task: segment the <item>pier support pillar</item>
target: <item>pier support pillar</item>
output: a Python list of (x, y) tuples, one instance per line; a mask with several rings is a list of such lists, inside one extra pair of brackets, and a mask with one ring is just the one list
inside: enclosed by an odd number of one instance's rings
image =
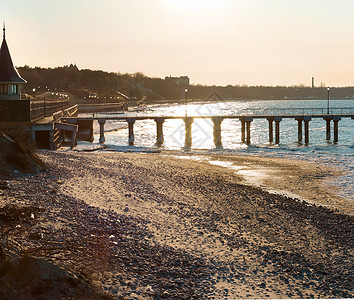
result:
[(246, 144), (249, 145), (251, 144), (251, 132), (250, 127), (251, 123), (253, 120), (253, 118), (251, 117), (245, 117), (246, 127), (247, 136), (246, 137)]
[(305, 144), (308, 145), (309, 141), (309, 123), (311, 120), (311, 118), (309, 117), (305, 117), (304, 119), (304, 123), (305, 139)]
[(267, 118), (269, 125), (269, 142), (270, 144), (273, 143), (273, 124), (274, 118)]
[(275, 124), (275, 143), (278, 144), (280, 143), (280, 123), (282, 119), (281, 117), (276, 117), (274, 118)]
[(214, 117), (213, 119), (212, 117), (213, 127), (213, 132), (214, 144), (216, 148), (222, 148), (221, 135), (221, 124), (223, 120), (223, 118), (218, 117)]
[[(77, 124), (78, 126), (77, 139), (83, 141), (93, 142), (94, 141), (93, 120), (77, 120), (72, 124)], [(72, 123), (70, 119), (69, 123)]]
[(54, 130), (50, 130), (49, 133), (49, 150), (55, 150), (56, 148), (54, 142)]
[(250, 145), (251, 141), (250, 125), (253, 120), (253, 118), (251, 117), (243, 117), (239, 119), (241, 122), (241, 139), (242, 143), (247, 143), (245, 144)]
[(185, 149), (190, 149), (192, 144), (192, 128), (193, 118), (189, 117), (185, 117), (187, 118), (184, 118), (185, 126)]
[(341, 117), (333, 117), (334, 127), (334, 138), (333, 142), (336, 143), (338, 142), (338, 123), (341, 119)]
[(99, 143), (103, 144), (105, 142), (104, 129), (104, 125), (106, 122), (106, 120), (104, 119), (99, 119), (98, 122), (100, 126), (100, 134)]
[(333, 117), (324, 117), (324, 119), (326, 122), (326, 140), (329, 141), (331, 140), (330, 125), (332, 118)]
[(133, 118), (128, 118), (127, 120), (128, 124), (129, 136), (128, 138), (129, 146), (133, 146), (134, 144), (134, 127), (135, 119)]
[(156, 118), (155, 120), (157, 127), (157, 133), (156, 146), (160, 147), (163, 143), (164, 142), (163, 129), (163, 124), (165, 120), (164, 118)]
[(302, 118), (295, 118), (295, 119), (298, 123), (298, 142), (300, 143), (302, 142), (302, 138), (303, 134), (302, 131), (302, 123), (304, 119)]
[(245, 129), (246, 131), (245, 126), (245, 121), (244, 119), (240, 119), (241, 123), (241, 142), (244, 143), (245, 143)]
[(31, 128), (31, 137), (30, 142), (33, 144), (37, 143), (36, 142), (36, 131)]

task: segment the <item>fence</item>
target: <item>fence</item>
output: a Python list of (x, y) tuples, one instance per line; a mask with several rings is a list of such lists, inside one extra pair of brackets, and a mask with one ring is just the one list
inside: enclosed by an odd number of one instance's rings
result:
[(24, 99), (22, 100), (0, 100), (0, 122), (19, 122), (32, 121), (37, 120), (43, 117), (51, 116), (55, 112), (65, 108), (69, 106), (69, 100), (60, 100), (40, 101), (34, 100)]

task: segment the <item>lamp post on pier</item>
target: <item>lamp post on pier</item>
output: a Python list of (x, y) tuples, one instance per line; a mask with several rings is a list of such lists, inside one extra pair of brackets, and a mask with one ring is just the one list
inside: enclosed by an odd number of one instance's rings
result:
[(330, 89), (331, 88), (327, 87), (327, 114), (329, 114), (329, 109), (330, 95)]
[(188, 90), (186, 87), (184, 91), (185, 91), (185, 115), (187, 118), (187, 104), (188, 106), (187, 101), (187, 96)]

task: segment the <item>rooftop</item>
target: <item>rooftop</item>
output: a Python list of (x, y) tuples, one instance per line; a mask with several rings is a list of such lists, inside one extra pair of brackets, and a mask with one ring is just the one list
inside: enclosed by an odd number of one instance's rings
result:
[(18, 72), (14, 66), (11, 57), (7, 44), (5, 36), (5, 26), (3, 29), (3, 40), (0, 51), (0, 83), (26, 83), (26, 80), (23, 79)]

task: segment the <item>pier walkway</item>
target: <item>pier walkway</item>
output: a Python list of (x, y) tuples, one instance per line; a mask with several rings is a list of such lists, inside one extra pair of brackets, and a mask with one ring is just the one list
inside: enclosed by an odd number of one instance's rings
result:
[(78, 105), (70, 105), (69, 100), (44, 100), (22, 99), (0, 99), (0, 128), (21, 136), (24, 140), (37, 145), (37, 147), (49, 149), (53, 150), (58, 148), (64, 140), (64, 136), (69, 131), (74, 139), (78, 126), (73, 124), (66, 124), (62, 122), (62, 117), (70, 117), (77, 116), (78, 110)]
[(269, 143), (279, 144), (281, 135), (280, 124), (283, 119), (295, 119), (297, 122), (298, 142), (307, 145), (309, 142), (309, 134), (310, 128), (309, 124), (312, 119), (318, 118), (323, 119), (326, 123), (326, 140), (331, 141), (331, 124), (333, 121), (333, 142), (337, 143), (339, 139), (338, 122), (344, 118), (350, 118), (354, 120), (354, 108), (345, 108), (317, 109), (297, 108), (299, 109), (275, 109), (249, 110), (233, 115), (207, 115), (185, 116), (137, 115), (133, 116), (127, 115), (122, 116), (80, 117), (63, 118), (64, 122), (72, 124), (78, 124), (78, 135), (82, 129), (80, 123), (85, 125), (85, 130), (89, 132), (90, 136), (85, 139), (93, 142), (93, 122), (96, 121), (100, 124), (100, 134), (99, 143), (105, 143), (104, 128), (106, 121), (111, 120), (119, 120), (128, 122), (128, 142), (130, 146), (134, 145), (134, 123), (141, 120), (154, 120), (156, 123), (156, 145), (161, 146), (164, 140), (163, 131), (163, 124), (165, 120), (174, 119), (182, 119), (185, 124), (185, 148), (191, 148), (192, 144), (192, 126), (194, 119), (210, 119), (213, 123), (213, 133), (214, 143), (216, 148), (222, 148), (221, 135), (221, 123), (226, 119), (238, 119), (241, 123), (241, 141), (247, 145), (251, 145), (251, 124), (254, 119), (264, 119), (268, 121)]

